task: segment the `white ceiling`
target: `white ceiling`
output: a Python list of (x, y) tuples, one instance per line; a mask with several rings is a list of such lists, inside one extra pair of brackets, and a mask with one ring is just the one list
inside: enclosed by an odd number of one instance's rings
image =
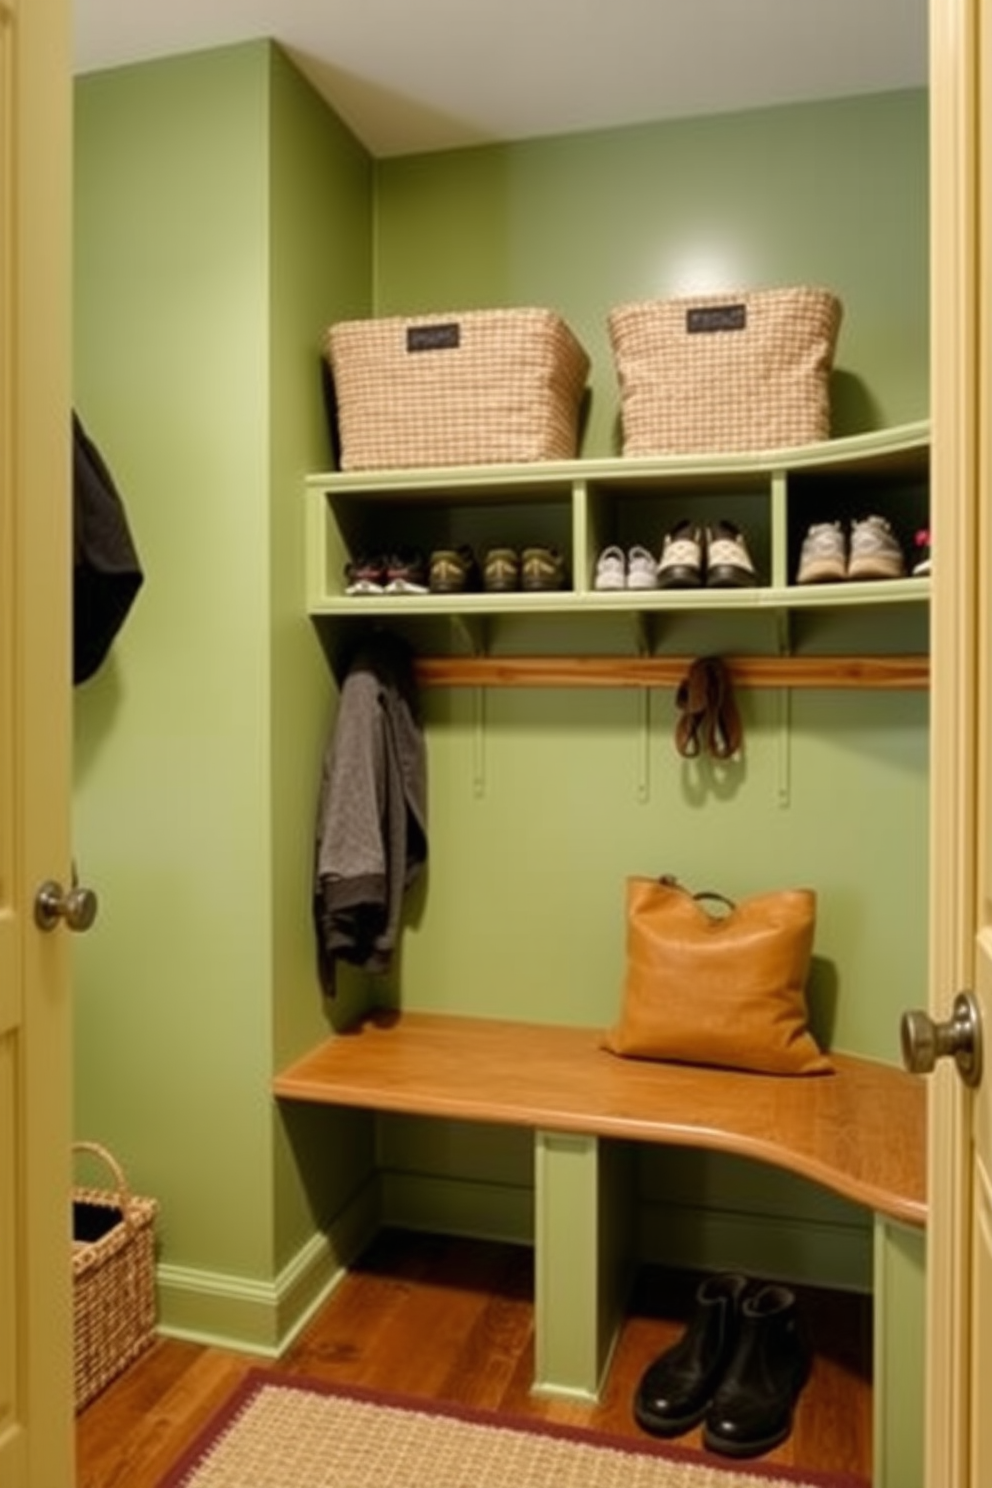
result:
[(374, 155), (388, 156), (798, 101), (923, 85), (926, 81), (927, 0), (157, 0), (75, 0), (75, 69), (79, 73), (261, 37), (277, 39)]

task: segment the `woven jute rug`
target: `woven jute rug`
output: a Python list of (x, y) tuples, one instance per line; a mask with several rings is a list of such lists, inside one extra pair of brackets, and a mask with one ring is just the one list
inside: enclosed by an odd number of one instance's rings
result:
[(165, 1478), (159, 1488), (749, 1488), (866, 1488), (862, 1481), (840, 1475), (804, 1474), (753, 1462), (723, 1465), (664, 1443), (603, 1436), (576, 1429), (301, 1380), (259, 1370), (251, 1373)]

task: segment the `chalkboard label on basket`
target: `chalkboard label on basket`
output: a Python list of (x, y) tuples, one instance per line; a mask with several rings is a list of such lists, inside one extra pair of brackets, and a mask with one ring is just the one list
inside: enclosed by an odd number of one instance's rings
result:
[(710, 306), (690, 308), (686, 315), (686, 329), (689, 334), (745, 330), (747, 321), (747, 308), (744, 303)]
[(458, 348), (460, 341), (460, 327), (457, 322), (417, 326), (407, 328), (407, 352), (416, 352)]

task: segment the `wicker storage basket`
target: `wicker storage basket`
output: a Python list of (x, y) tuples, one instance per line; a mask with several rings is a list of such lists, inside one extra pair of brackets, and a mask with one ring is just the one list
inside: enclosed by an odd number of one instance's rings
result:
[(802, 445), (830, 438), (830, 377), (842, 313), (841, 303), (831, 292), (815, 288), (797, 287), (627, 304), (613, 309), (607, 321), (620, 390), (624, 455), (757, 451)]
[(351, 470), (535, 461), (574, 457), (577, 451), (579, 410), (589, 366), (589, 358), (565, 322), (552, 311), (534, 307), (338, 322), (325, 333), (324, 352), (332, 374), (337, 411), (341, 468)]
[(111, 1172), (115, 1187), (111, 1190), (81, 1187), (73, 1188), (73, 1276), (75, 1405), (78, 1412), (153, 1341), (155, 1332), (154, 1222), (158, 1207), (154, 1200), (132, 1196), (119, 1164), (106, 1149), (92, 1142), (74, 1143), (73, 1153), (96, 1155)]

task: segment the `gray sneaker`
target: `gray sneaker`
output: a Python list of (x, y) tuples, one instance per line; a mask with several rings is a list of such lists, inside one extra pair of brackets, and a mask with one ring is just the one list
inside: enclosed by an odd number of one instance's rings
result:
[(906, 571), (904, 554), (900, 543), (887, 520), (878, 514), (852, 522), (848, 571), (848, 578), (855, 580), (896, 579), (903, 577)]
[(796, 580), (796, 584), (809, 584), (840, 581), (848, 577), (847, 544), (842, 525), (838, 522), (811, 524), (802, 543)]

